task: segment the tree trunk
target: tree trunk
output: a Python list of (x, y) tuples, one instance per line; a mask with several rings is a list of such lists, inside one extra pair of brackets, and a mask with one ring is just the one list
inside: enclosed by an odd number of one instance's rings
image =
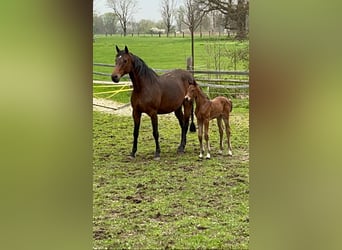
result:
[(191, 30), (191, 46), (192, 60), (192, 64), (191, 66), (193, 71), (194, 69), (194, 30)]

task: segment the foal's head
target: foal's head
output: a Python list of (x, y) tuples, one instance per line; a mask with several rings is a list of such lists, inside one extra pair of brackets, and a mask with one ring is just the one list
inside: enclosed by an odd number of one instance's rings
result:
[(124, 49), (124, 50), (121, 51), (118, 47), (119, 46), (116, 46), (117, 56), (116, 54), (115, 66), (113, 72), (111, 76), (113, 82), (119, 82), (120, 78), (124, 75), (128, 73), (132, 70), (133, 65), (132, 60), (133, 60), (131, 52), (130, 54), (126, 45)]
[(192, 99), (197, 97), (198, 89), (198, 85), (189, 85), (185, 98), (185, 99), (189, 101), (192, 100)]

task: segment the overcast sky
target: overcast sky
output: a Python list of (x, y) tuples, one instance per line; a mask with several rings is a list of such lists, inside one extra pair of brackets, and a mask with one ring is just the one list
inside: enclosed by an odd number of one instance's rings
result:
[[(162, 0), (137, 0), (138, 4), (137, 12), (134, 15), (134, 21), (139, 21), (142, 19), (148, 19), (154, 21), (158, 21), (162, 19), (160, 13), (160, 1)], [(112, 12), (110, 11), (112, 10), (107, 7), (106, 6), (107, 0), (95, 0), (94, 3), (94, 10), (100, 15), (107, 12)], [(181, 0), (176, 1), (180, 3)]]

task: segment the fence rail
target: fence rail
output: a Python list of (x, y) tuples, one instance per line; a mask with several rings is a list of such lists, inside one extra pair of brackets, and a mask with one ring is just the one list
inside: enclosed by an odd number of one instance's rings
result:
[[(187, 70), (194, 74), (197, 82), (209, 96), (213, 97), (219, 95), (225, 95), (235, 97), (239, 96), (244, 97), (248, 97), (249, 81), (249, 71), (226, 71), (204, 70)], [(94, 94), (95, 97), (102, 97), (107, 99), (112, 97), (122, 92), (132, 91), (132, 82), (128, 76), (124, 76), (120, 82), (116, 83), (109, 80), (112, 73), (98, 72), (100, 71), (93, 71), (93, 75), (97, 75), (97, 79), (93, 79), (94, 88), (97, 88), (97, 90)], [(102, 67), (108, 67), (112, 68), (116, 65), (112, 64), (100, 63), (93, 63), (93, 66)], [(164, 73), (170, 71), (170, 70), (153, 69), (159, 74)], [(115, 85), (115, 89), (111, 88), (109, 91), (106, 87), (110, 87)], [(213, 76), (216, 78), (211, 78)]]
[[(219, 88), (227, 88), (236, 89), (240, 88), (245, 89), (249, 88), (249, 71), (226, 71), (204, 70), (187, 70), (190, 72), (197, 75), (196, 79), (202, 87), (203, 86)], [(212, 75), (221, 76), (226, 75), (235, 76), (239, 76), (243, 77), (242, 79), (232, 78), (228, 79), (220, 78), (221, 79), (216, 79), (200, 77), (199, 75), (208, 75), (208, 76)], [(109, 67), (113, 68), (115, 66), (114, 64), (98, 63), (93, 63), (93, 66)], [(93, 75), (107, 76), (111, 76), (111, 74), (97, 71), (93, 71)], [(212, 83), (237, 83), (241, 85), (226, 85), (210, 84)], [(153, 69), (158, 73), (165, 73), (171, 70)], [(111, 84), (111, 82), (102, 82), (102, 84)], [(94, 83), (100, 83), (95, 81), (97, 80), (94, 80)]]

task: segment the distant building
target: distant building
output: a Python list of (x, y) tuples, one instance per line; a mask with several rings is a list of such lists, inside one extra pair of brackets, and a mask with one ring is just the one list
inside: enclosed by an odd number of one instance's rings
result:
[(154, 27), (150, 29), (150, 32), (153, 34), (164, 34), (165, 33), (165, 29), (161, 29)]

